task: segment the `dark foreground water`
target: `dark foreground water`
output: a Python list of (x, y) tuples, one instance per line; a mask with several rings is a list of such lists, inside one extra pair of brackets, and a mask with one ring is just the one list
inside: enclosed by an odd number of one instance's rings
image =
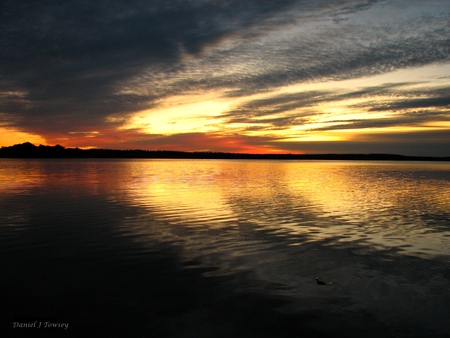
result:
[[(4, 160), (0, 161), (0, 293), (1, 314), (0, 333), (4, 336), (82, 337), (86, 336), (149, 337), (448, 337), (450, 333), (450, 163), (347, 162), (307, 162), (192, 160)], [(319, 286), (314, 279), (318, 276), (332, 284)]]

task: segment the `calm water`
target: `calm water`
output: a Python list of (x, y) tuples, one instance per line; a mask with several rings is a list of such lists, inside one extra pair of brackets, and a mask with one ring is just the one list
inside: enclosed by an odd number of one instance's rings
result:
[[(385, 337), (443, 337), (450, 334), (450, 163), (386, 162), (303, 162), (224, 160), (2, 160), (0, 164), (0, 280), (2, 307), (2, 328), (15, 335), (52, 333), (74, 337), (86, 332), (133, 337), (334, 337), (340, 336)], [(14, 322), (48, 321), (69, 323), (69, 329), (12, 328)], [(314, 281), (317, 276), (333, 284), (321, 286)]]

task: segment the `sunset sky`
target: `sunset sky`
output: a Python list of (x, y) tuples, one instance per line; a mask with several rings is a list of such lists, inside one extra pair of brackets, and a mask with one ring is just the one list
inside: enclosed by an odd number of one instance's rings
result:
[(1, 43), (0, 62), (0, 147), (28, 141), (37, 144), (90, 148), (245, 152), (252, 153), (388, 153), (419, 155), (450, 156), (450, 0), (270, 0), (64, 0), (4, 0), (0, 6)]

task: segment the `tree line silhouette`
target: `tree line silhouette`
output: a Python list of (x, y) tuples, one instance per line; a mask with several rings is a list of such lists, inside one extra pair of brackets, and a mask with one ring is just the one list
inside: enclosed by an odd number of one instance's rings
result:
[(41, 145), (37, 146), (29, 142), (0, 148), (0, 158), (151, 158), (194, 159), (262, 159), (285, 160), (369, 160), (410, 161), (450, 161), (450, 157), (413, 156), (409, 156), (393, 154), (289, 154), (251, 154), (239, 153), (217, 152), (194, 152), (159, 150), (154, 151), (146, 150), (134, 150), (92, 149), (66, 148), (60, 145), (50, 146)]

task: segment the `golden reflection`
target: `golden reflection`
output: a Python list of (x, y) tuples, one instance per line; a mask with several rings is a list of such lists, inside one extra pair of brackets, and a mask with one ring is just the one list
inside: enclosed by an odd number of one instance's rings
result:
[[(211, 227), (237, 227), (235, 231), (244, 231), (246, 227), (270, 231), (281, 236), (298, 236), (306, 236), (311, 241), (332, 240), (336, 243), (359, 242), (382, 248), (398, 245), (399, 241), (408, 241), (408, 248), (401, 249), (413, 254), (423, 253), (423, 234), (428, 231), (427, 238), (441, 245), (443, 232), (428, 229), (422, 218), (423, 212), (438, 216), (450, 212), (450, 201), (442, 196), (450, 195), (450, 184), (446, 181), (419, 180), (412, 177), (415, 171), (441, 172), (447, 167), (420, 164), (416, 165), (398, 163), (386, 164), (350, 162), (291, 162), (263, 161), (259, 162), (245, 161), (157, 161), (146, 168), (152, 175), (134, 182), (128, 186), (129, 200), (136, 205), (149, 209), (157, 220), (180, 226)], [(431, 244), (428, 250), (434, 251)]]
[(5, 196), (9, 194), (20, 194), (30, 190), (43, 184), (45, 180), (40, 170), (34, 170), (30, 173), (29, 167), (25, 161), (5, 159), (1, 159), (0, 180), (0, 195)]
[(161, 219), (171, 219), (173, 223), (184, 225), (192, 223), (213, 225), (217, 222), (225, 222), (235, 218), (227, 203), (227, 197), (224, 192), (222, 183), (229, 184), (216, 178), (218, 174), (214, 167), (203, 161), (196, 162), (171, 160), (173, 161), (156, 161), (148, 166), (154, 174), (149, 177), (143, 173), (140, 180), (135, 180), (127, 190), (131, 195), (131, 200), (139, 206), (155, 208), (154, 212), (159, 215)]
[(428, 255), (447, 250), (442, 248), (445, 238), (449, 236), (447, 216), (450, 212), (450, 182), (448, 178), (449, 164), (437, 163), (401, 163), (312, 161), (178, 160), (150, 160), (112, 161), (94, 160), (34, 161), (2, 160), (0, 171), (1, 195), (39, 193), (44, 189), (48, 192), (62, 192), (76, 198), (96, 195), (112, 204), (127, 205), (139, 211), (140, 218), (125, 217), (119, 230), (148, 237), (170, 236), (170, 231), (187, 227), (198, 229), (200, 233), (185, 240), (203, 241), (200, 246), (205, 247), (205, 230), (233, 231), (238, 236), (236, 240), (246, 240), (246, 233), (261, 230), (273, 237), (282, 236), (290, 243), (327, 240), (331, 245), (342, 245), (348, 242), (373, 247), (396, 247), (410, 254), (422, 254), (428, 249)]
[[(440, 165), (417, 165), (394, 163), (388, 164), (345, 162), (334, 164), (313, 163), (309, 166), (304, 166), (300, 180), (298, 170), (293, 166), (287, 168), (286, 175), (287, 181), (294, 183), (289, 187), (293, 196), (302, 196), (315, 206), (317, 214), (321, 214), (316, 223), (317, 232), (314, 237), (325, 239), (336, 236), (340, 242), (360, 240), (368, 241), (375, 245), (386, 247), (392, 246), (398, 239), (402, 242), (406, 241), (410, 247), (406, 249), (409, 253), (417, 254), (422, 248), (432, 246), (424, 244), (423, 233), (432, 232), (427, 237), (429, 241), (435, 241), (442, 245), (442, 231), (428, 229), (423, 222), (423, 213), (441, 215), (450, 213), (450, 200), (442, 197), (450, 194), (450, 185), (447, 181), (417, 180), (411, 175), (416, 171), (441, 171), (449, 167)], [(435, 252), (443, 252), (440, 248)]]
[[(62, 187), (74, 194), (87, 193), (97, 195), (104, 192), (98, 189), (105, 186), (109, 189), (118, 190), (123, 189), (124, 183), (121, 175), (124, 173), (118, 168), (122, 168), (127, 164), (113, 161), (109, 162), (100, 160), (74, 160), (70, 159), (66, 160), (62, 159), (57, 160), (45, 159), (1, 159), (0, 180), (0, 192), (4, 195), (15, 194), (19, 195), (28, 193), (34, 189), (40, 189), (44, 188), (49, 190), (60, 191)], [(105, 170), (105, 166), (110, 166), (110, 170)]]

